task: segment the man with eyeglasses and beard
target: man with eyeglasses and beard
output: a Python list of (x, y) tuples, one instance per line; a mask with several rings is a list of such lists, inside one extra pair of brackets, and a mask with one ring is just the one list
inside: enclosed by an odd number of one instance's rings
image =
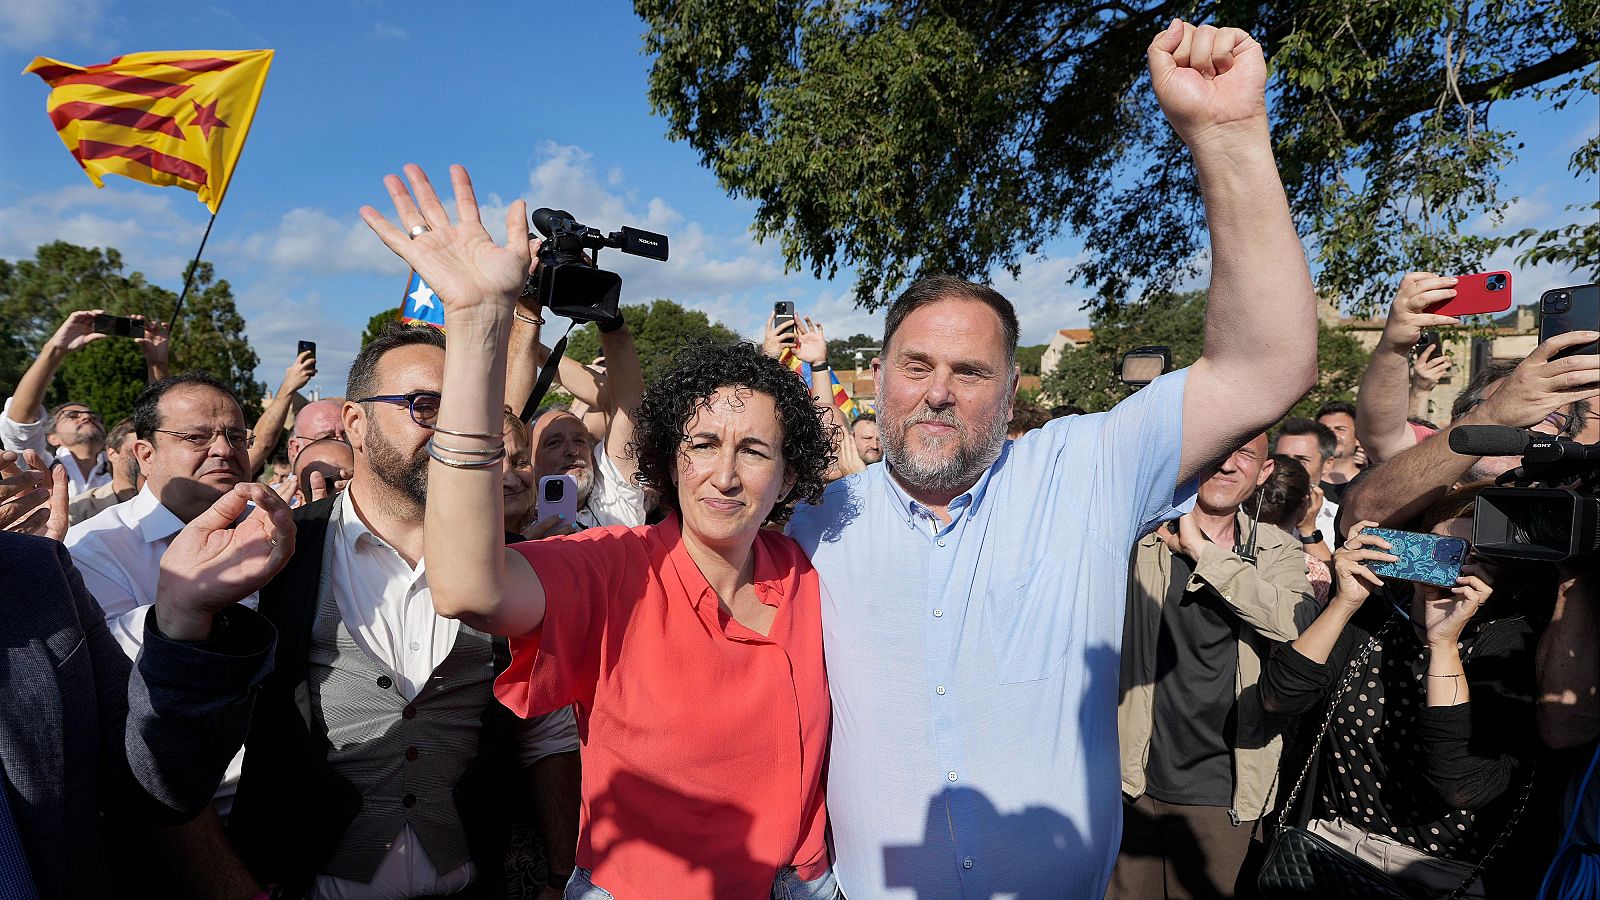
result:
[(203, 853), (206, 867), (226, 874), (214, 896), (246, 896), (263, 887), (280, 885), (285, 896), (328, 898), (397, 898), (430, 895), (496, 896), (508, 882), (538, 877), (536, 863), (510, 875), (501, 867), (510, 840), (516, 859), (543, 854), (547, 885), (563, 885), (574, 864), (579, 804), (576, 726), (569, 710), (523, 722), (493, 700), (492, 680), (509, 661), (507, 643), (435, 614), (421, 549), (429, 461), (426, 449), (438, 412), (445, 338), (436, 328), (396, 325), (362, 347), (349, 372), (341, 425), (354, 453), (353, 474), (345, 490), (295, 509), (296, 550), (288, 565), (261, 590), (260, 611), (280, 633), (274, 671), (263, 684), (245, 746), (243, 772), (226, 842)]

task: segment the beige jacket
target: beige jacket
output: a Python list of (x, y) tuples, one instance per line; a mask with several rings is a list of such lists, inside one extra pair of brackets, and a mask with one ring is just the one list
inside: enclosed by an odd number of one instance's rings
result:
[[(1319, 611), (1309, 584), (1304, 552), (1298, 539), (1272, 526), (1261, 523), (1257, 533), (1257, 563), (1253, 566), (1233, 553), (1207, 541), (1185, 590), (1213, 589), (1228, 604), (1246, 627), (1238, 628), (1236, 679), (1237, 724), (1232, 811), (1242, 820), (1256, 820), (1270, 810), (1282, 740), (1281, 723), (1268, 721), (1256, 690), (1263, 664), (1273, 642), (1290, 642), (1298, 637), (1301, 622), (1308, 624)], [(1171, 553), (1154, 532), (1139, 540), (1132, 555), (1122, 655), (1118, 718), (1124, 794), (1136, 799), (1145, 792), (1145, 771), (1151, 739), (1157, 642), (1161, 615), (1171, 571)], [(1250, 521), (1242, 512), (1237, 518), (1241, 540), (1248, 540)]]

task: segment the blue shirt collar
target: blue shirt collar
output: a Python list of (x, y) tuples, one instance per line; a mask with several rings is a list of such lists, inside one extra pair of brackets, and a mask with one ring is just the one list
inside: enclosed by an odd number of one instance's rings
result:
[[(1006, 440), (996, 461), (983, 472), (973, 486), (954, 498), (946, 508), (952, 518), (948, 526), (941, 524), (941, 528), (955, 526), (965, 512), (980, 505), (992, 478), (1006, 462), (1013, 442)], [(937, 521), (937, 516), (928, 508), (910, 496), (891, 473), (886, 462), (881, 466), (871, 467), (867, 470), (880, 469), (880, 477), (899, 511), (914, 520), (919, 516), (930, 517)]]

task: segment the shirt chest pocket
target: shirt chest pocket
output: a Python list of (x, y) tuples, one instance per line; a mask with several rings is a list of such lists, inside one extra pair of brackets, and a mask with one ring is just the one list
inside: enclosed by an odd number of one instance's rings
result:
[(1066, 652), (1066, 644), (1056, 618), (1064, 613), (1047, 596), (1037, 595), (1032, 576), (1006, 585), (988, 595), (985, 606), (986, 626), (994, 653), (997, 673), (1001, 683), (1010, 684), (1041, 680), (1050, 677), (1059, 667)]

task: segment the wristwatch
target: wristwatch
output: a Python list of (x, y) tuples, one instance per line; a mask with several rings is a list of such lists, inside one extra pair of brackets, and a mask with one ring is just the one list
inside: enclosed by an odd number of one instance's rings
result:
[(1300, 535), (1299, 539), (1302, 544), (1306, 545), (1323, 542), (1323, 536), (1321, 531), (1318, 529), (1313, 531), (1310, 535)]

